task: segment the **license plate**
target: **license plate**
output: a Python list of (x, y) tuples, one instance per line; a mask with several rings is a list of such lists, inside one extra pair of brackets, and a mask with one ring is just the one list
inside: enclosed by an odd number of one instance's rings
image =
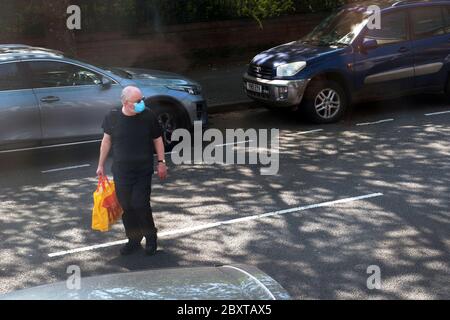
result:
[(262, 93), (262, 85), (260, 85), (253, 83), (247, 82), (246, 85), (247, 90), (259, 93)]

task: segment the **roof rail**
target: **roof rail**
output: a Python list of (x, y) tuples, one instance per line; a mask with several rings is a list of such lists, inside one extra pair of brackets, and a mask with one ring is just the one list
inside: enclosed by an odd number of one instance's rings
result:
[(392, 4), (392, 7), (396, 7), (404, 5), (412, 4), (417, 3), (431, 3), (436, 2), (434, 3), (445, 2), (442, 0), (400, 0)]
[(27, 48), (31, 47), (29, 45), (21, 44), (0, 44), (0, 48)]

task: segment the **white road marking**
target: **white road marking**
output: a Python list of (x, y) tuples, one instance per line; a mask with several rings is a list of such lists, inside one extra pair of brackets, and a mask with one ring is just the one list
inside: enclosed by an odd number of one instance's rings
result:
[(426, 116), (430, 116), (439, 115), (446, 114), (450, 113), (450, 109), (449, 111), (444, 111), (440, 112), (428, 113), (424, 115)]
[[(249, 142), (253, 142), (253, 140), (245, 140), (247, 141), (243, 141), (231, 143), (215, 145), (215, 147), (221, 147), (229, 145), (234, 145), (243, 144)], [(166, 152), (165, 155), (173, 154), (173, 150), (172, 152)], [(154, 154), (154, 156), (157, 156), (157, 154)]]
[[(196, 232), (199, 231), (219, 227), (223, 225), (227, 225), (265, 218), (267, 217), (276, 216), (323, 207), (328, 207), (334, 205), (358, 201), (371, 198), (380, 197), (384, 195), (381, 193), (374, 193), (361, 196), (354, 197), (331, 201), (310, 205), (288, 209), (250, 216), (234, 219), (201, 225), (194, 227), (186, 228), (163, 232), (158, 234), (159, 237), (165, 237), (173, 235)], [(100, 248), (102, 248), (124, 244), (129, 240), (122, 240), (118, 241), (103, 244), (90, 246), (48, 254), (49, 257), (54, 257), (67, 255), (75, 253), (90, 251)]]
[(92, 166), (89, 164), (85, 164), (83, 165), (73, 166), (61, 168), (48, 170), (40, 172), (43, 173), (43, 174), (55, 172), (69, 170), (81, 168), (88, 167)]
[(253, 140), (245, 140), (247, 141), (242, 141), (230, 143), (220, 144), (214, 146), (217, 147), (221, 147), (229, 145), (234, 145), (243, 144), (251, 142), (253, 142)]
[(5, 153), (10, 153), (35, 150), (43, 149), (56, 148), (60, 147), (77, 145), (88, 144), (99, 142), (103, 141), (101, 140), (92, 140), (90, 141), (77, 142), (73, 143), (61, 144), (46, 146), (35, 147), (29, 148), (18, 149), (10, 150), (0, 151), (0, 154)]
[(373, 122), (362, 123), (356, 124), (358, 126), (362, 126), (371, 125), (383, 123), (388, 122), (394, 121), (394, 119), (383, 119), (385, 120), (381, 120)]
[(301, 132), (297, 133), (297, 134), (301, 135), (311, 133), (320, 132), (324, 130), (322, 129), (315, 129), (317, 130), (313, 130)]
[(128, 240), (121, 240), (119, 241), (111, 242), (103, 244), (90, 246), (88, 247), (80, 248), (72, 250), (59, 252), (51, 254), (48, 254), (49, 257), (53, 257), (62, 256), (66, 255), (80, 252), (91, 251), (97, 249), (102, 248), (119, 245), (124, 244), (128, 242)]

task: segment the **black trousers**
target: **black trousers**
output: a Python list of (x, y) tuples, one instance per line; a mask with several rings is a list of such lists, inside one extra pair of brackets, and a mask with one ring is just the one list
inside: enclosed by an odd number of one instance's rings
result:
[(125, 229), (126, 235), (130, 242), (140, 242), (144, 238), (155, 234), (156, 230), (153, 218), (151, 206), (150, 202), (152, 177), (154, 169), (152, 163), (114, 163), (112, 168), (116, 189), (116, 193), (118, 200), (124, 211), (122, 219)]

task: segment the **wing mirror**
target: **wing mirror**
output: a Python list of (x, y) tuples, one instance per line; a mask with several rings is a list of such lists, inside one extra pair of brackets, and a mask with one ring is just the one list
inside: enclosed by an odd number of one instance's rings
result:
[(105, 77), (103, 77), (101, 81), (101, 86), (105, 89), (107, 89), (111, 87), (112, 83), (112, 82), (109, 78)]
[(361, 49), (366, 52), (366, 51), (374, 49), (378, 47), (378, 43), (376, 39), (364, 39), (362, 45), (361, 44)]

